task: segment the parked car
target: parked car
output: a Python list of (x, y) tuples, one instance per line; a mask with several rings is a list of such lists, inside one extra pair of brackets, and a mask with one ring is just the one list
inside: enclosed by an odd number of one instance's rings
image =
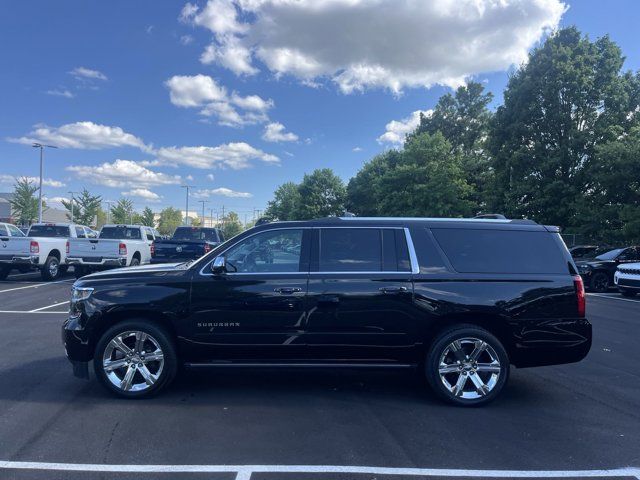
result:
[(167, 387), (182, 365), (190, 368), (271, 367), (305, 367), (418, 369), (438, 395), (450, 402), (468, 407), (493, 400), (506, 385), (511, 365), (525, 367), (576, 362), (586, 357), (591, 345), (591, 325), (585, 317), (585, 297), (582, 281), (556, 227), (547, 227), (525, 220), (401, 219), (332, 218), (311, 221), (269, 223), (243, 232), (195, 262), (127, 268), (97, 273), (74, 282), (69, 315), (62, 329), (65, 350), (77, 376), (88, 378), (89, 361), (99, 381), (111, 392), (130, 398), (152, 395)]
[(640, 292), (640, 263), (630, 263), (618, 266), (614, 276), (614, 283), (623, 296), (632, 297)]
[(587, 289), (596, 292), (606, 292), (614, 283), (614, 274), (617, 268), (620, 264), (631, 263), (640, 261), (640, 247), (636, 246), (631, 247), (608, 249), (604, 251), (598, 250), (593, 258), (577, 261), (576, 264), (579, 272), (583, 279)]
[[(0, 261), (5, 260), (14, 259), (4, 252), (5, 249), (10, 237), (27, 237), (23, 231), (12, 224), (0, 222), (0, 243), (2, 247), (0, 251)], [(9, 275), (10, 271), (14, 268), (13, 265), (5, 264), (0, 264), (0, 280), (4, 280)], [(29, 265), (20, 265), (16, 267), (22, 274), (32, 269)]]
[(598, 250), (604, 248), (599, 246), (591, 245), (578, 245), (570, 248), (569, 247), (569, 251), (574, 259), (574, 260), (592, 257)]
[(56, 279), (67, 271), (66, 258), (69, 248), (69, 239), (86, 238), (89, 228), (81, 225), (65, 223), (38, 223), (31, 226), (27, 236), (6, 237), (2, 239), (2, 252), (0, 256), (0, 278), (6, 278), (11, 268), (26, 269), (39, 269), (43, 280), (47, 281)]
[(160, 263), (183, 262), (196, 259), (207, 253), (218, 245), (224, 242), (224, 236), (221, 230), (217, 228), (193, 227), (178, 227), (170, 240), (159, 240), (155, 242), (155, 249), (152, 263)]
[(92, 272), (112, 268), (141, 265), (150, 263), (153, 242), (147, 239), (149, 227), (134, 225), (104, 225), (97, 239), (69, 239), (69, 250), (66, 260), (67, 264), (73, 266), (76, 277), (79, 278)]

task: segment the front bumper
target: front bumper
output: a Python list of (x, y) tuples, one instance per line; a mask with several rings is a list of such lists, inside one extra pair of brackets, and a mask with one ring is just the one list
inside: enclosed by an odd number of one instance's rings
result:
[(628, 274), (616, 271), (614, 278), (614, 283), (619, 289), (623, 289), (636, 290), (640, 291), (640, 275), (634, 274)]

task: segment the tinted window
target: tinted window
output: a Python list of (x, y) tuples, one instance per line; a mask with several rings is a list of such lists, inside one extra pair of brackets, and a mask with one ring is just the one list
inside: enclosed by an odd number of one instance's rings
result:
[(99, 238), (104, 239), (141, 239), (140, 228), (133, 228), (122, 226), (118, 226), (116, 227), (103, 227), (100, 233)]
[(0, 225), (0, 236), (8, 236), (8, 230), (6, 226), (4, 225)]
[(300, 271), (300, 264), (302, 237), (302, 230), (278, 230), (263, 232), (247, 238), (231, 248), (225, 254), (228, 272), (249, 273), (294, 272)]
[(21, 230), (16, 227), (12, 225), (6, 225), (10, 233), (13, 237), (24, 237), (25, 235)]
[(552, 235), (547, 232), (518, 231), (512, 230), (448, 229), (432, 229), (433, 234), (454, 267), (458, 272), (475, 273), (518, 273), (533, 274), (552, 273), (559, 274), (568, 272), (567, 262), (562, 251)]
[(363, 271), (367, 272), (382, 271), (383, 264), (382, 255), (382, 237), (380, 229), (362, 228), (358, 229), (346, 228), (336, 228), (332, 229), (321, 229), (320, 234), (319, 265), (319, 272), (346, 272)]
[(219, 242), (220, 240), (216, 229), (207, 228), (187, 227), (178, 227), (174, 233), (173, 238), (174, 240), (195, 241), (200, 241)]
[(624, 249), (618, 248), (620, 249), (615, 249), (607, 251), (603, 253), (599, 253), (595, 258), (599, 260), (614, 260)]
[(629, 248), (622, 252), (622, 254), (617, 259), (621, 261), (638, 260), (639, 258), (638, 254), (635, 248)]
[(36, 237), (70, 237), (70, 230), (68, 226), (44, 225), (32, 225), (29, 231), (29, 236)]
[(419, 270), (421, 274), (438, 273), (447, 272), (447, 268), (441, 254), (435, 245), (434, 240), (428, 229), (424, 228), (413, 228), (410, 230), (419, 266)]

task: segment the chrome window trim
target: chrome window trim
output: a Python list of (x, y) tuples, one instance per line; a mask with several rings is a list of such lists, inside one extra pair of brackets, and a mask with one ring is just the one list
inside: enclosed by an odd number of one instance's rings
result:
[[(308, 275), (408, 275), (419, 273), (419, 267), (415, 250), (408, 227), (388, 226), (345, 226), (322, 226), (286, 227), (269, 229), (254, 233), (243, 238), (242, 241), (262, 233), (282, 230), (286, 230), (335, 229), (373, 229), (380, 230), (385, 229), (404, 230), (405, 238), (409, 252), (409, 256), (411, 267), (411, 271), (349, 271), (285, 272), (227, 272), (226, 276), (254, 276), (277, 275), (297, 275), (301, 274)], [(214, 276), (214, 273), (205, 273), (204, 270), (214, 261), (215, 257), (203, 265), (199, 271), (199, 275), (204, 276)], [(217, 256), (223, 255), (230, 249), (237, 245), (238, 241), (221, 252)]]
[(406, 242), (408, 247), (411, 266), (411, 274), (419, 274), (420, 270), (416, 252), (412, 239), (409, 228), (405, 227), (404, 229)]

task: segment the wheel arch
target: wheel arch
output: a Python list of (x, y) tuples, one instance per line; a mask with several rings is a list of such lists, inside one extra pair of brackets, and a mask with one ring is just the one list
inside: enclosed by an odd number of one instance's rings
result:
[(136, 320), (149, 323), (164, 330), (173, 342), (178, 354), (177, 343), (177, 333), (171, 319), (166, 315), (161, 312), (157, 312), (145, 310), (129, 310), (125, 311), (115, 311), (102, 315), (102, 321), (97, 325), (93, 331), (92, 340), (90, 344), (90, 353), (93, 358), (96, 347), (101, 338), (107, 330), (116, 325), (125, 321)]
[(57, 249), (53, 249), (47, 254), (47, 258), (51, 256), (52, 256), (58, 259), (59, 262), (61, 258), (61, 254), (59, 250)]

